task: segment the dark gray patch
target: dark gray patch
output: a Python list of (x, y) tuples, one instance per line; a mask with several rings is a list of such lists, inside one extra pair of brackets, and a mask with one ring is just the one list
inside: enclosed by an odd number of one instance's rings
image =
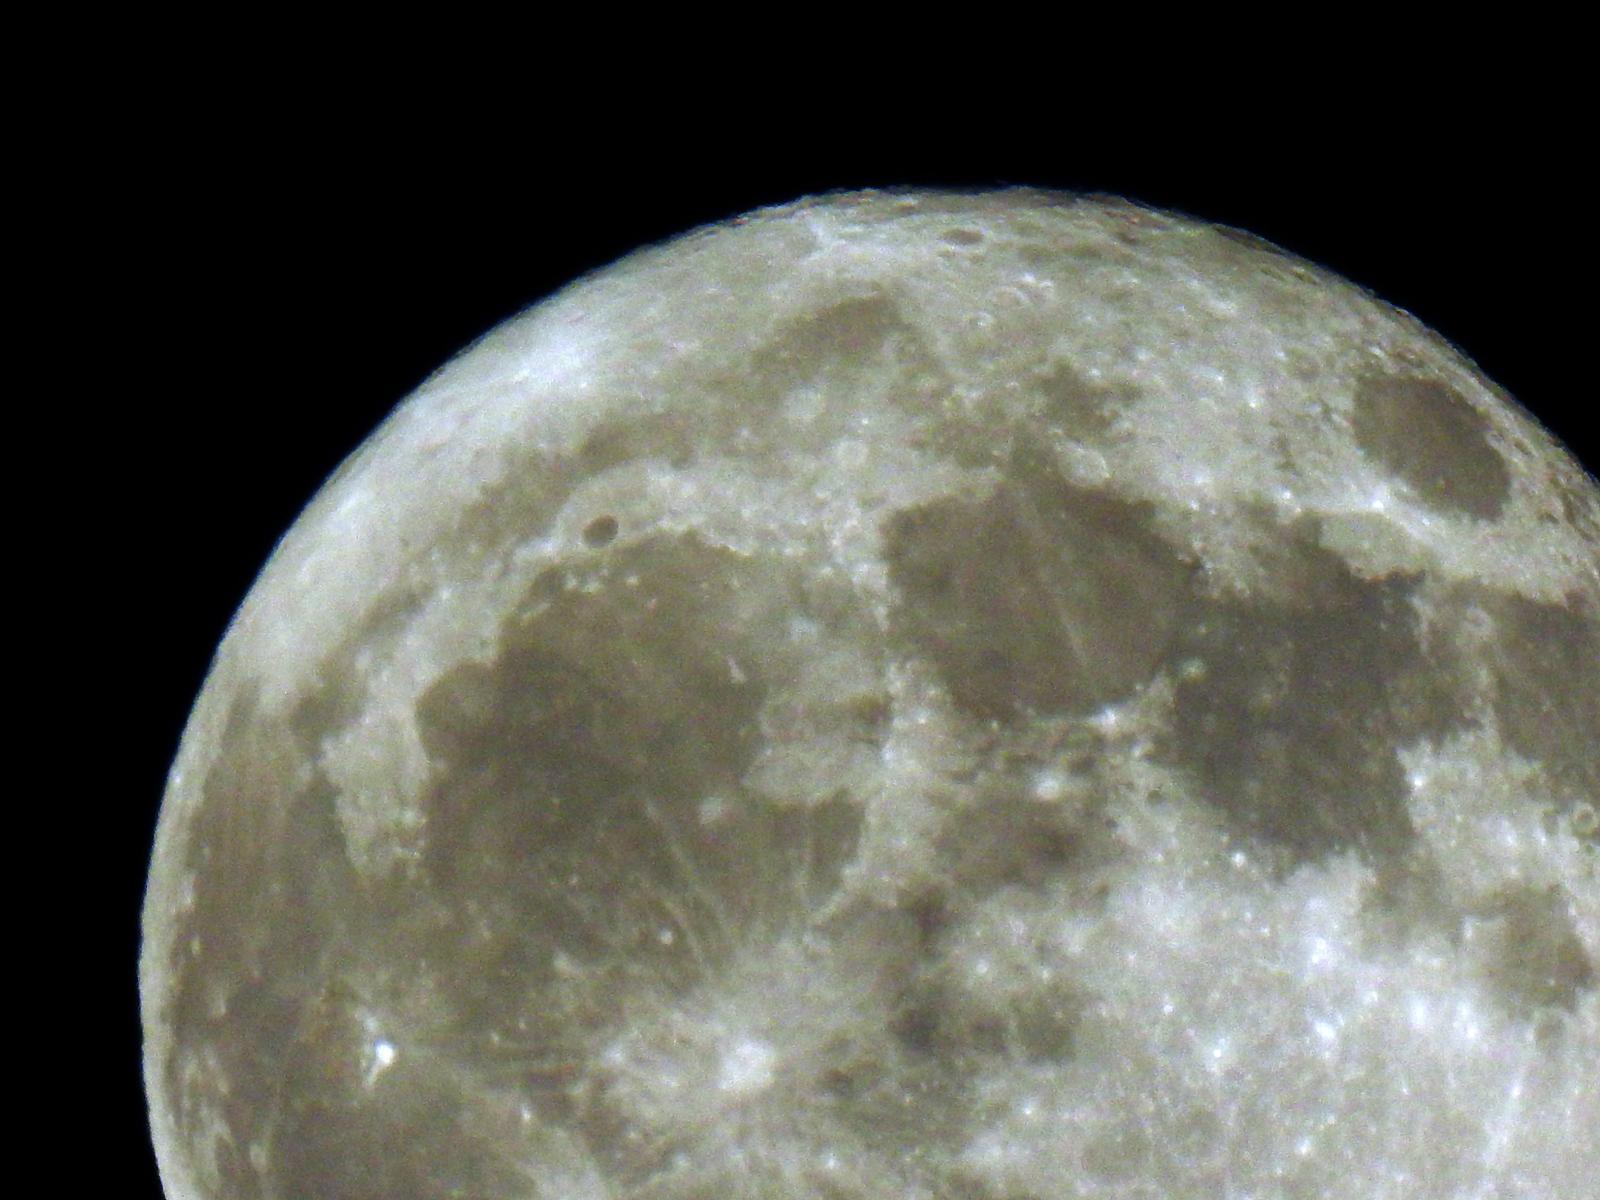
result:
[(1070, 870), (1090, 852), (1090, 839), (1080, 816), (1061, 805), (1041, 803), (1015, 791), (991, 788), (968, 810), (950, 822), (936, 843), (947, 877), (964, 890), (982, 895), (1006, 886), (1037, 887)]
[[(622, 996), (642, 988), (661, 998), (691, 987), (742, 938), (800, 919), (832, 891), (859, 838), (860, 806), (841, 798), (807, 808), (775, 806), (741, 784), (761, 744), (758, 715), (769, 686), (744, 607), (754, 592), (786, 605), (792, 599), (784, 567), (709, 546), (691, 537), (654, 539), (620, 548), (587, 575), (554, 572), (534, 583), (523, 611), (507, 622), (493, 663), (460, 665), (438, 681), (418, 703), (418, 728), (442, 775), (429, 800), (428, 871), (452, 909), (470, 912), (508, 961), (503, 973), (523, 981), (520, 988), (486, 987), (477, 998), (481, 1027), (504, 1028), (529, 1009), (530, 992), (559, 987), (550, 965), (559, 954), (582, 967), (584, 985), (570, 997), (569, 1024), (592, 1027), (615, 1017)], [(737, 655), (744, 670), (730, 673), (729, 654)]]
[(1356, 577), (1344, 562), (1318, 545), (1313, 525), (1265, 534), (1277, 549), (1269, 565), (1278, 599), (1198, 599), (1177, 654), (1200, 662), (1202, 671), (1179, 678), (1172, 728), (1159, 750), (1164, 759), (1193, 773), (1204, 794), (1242, 832), (1283, 848), (1299, 861), (1354, 846), (1374, 858), (1390, 858), (1410, 848), (1414, 834), (1405, 803), (1406, 783), (1396, 750), (1420, 738), (1440, 736), (1464, 720), (1454, 668), (1425, 650), (1411, 597), (1416, 580), (1401, 576), (1373, 581)]
[(708, 363), (692, 358), (673, 364), (657, 385), (658, 396), (697, 395), (697, 403), (662, 412), (638, 411), (618, 415), (597, 427), (582, 445), (575, 464), (583, 475), (592, 475), (627, 462), (655, 459), (681, 469), (712, 455), (746, 458), (754, 471), (781, 470), (774, 457), (802, 450), (821, 451), (841, 437), (854, 435), (864, 396), (886, 391), (888, 400), (911, 408), (923, 417), (947, 382), (930, 347), (890, 293), (875, 291), (836, 300), (777, 323), (746, 358)]
[(546, 531), (578, 481), (570, 465), (546, 453), (523, 448), (507, 451), (499, 480), (478, 498), (463, 508), (448, 534), (438, 540), (438, 546), (454, 556), (462, 556), (519, 544)]
[(1034, 988), (1018, 993), (979, 992), (954, 982), (942, 964), (929, 969), (906, 989), (889, 1030), (912, 1059), (928, 1060), (959, 1074), (974, 1069), (978, 1062), (998, 1058), (1018, 1063), (1061, 1062), (1071, 1058), (1085, 1007), (1084, 997), (1064, 985)]
[(600, 549), (610, 544), (616, 537), (619, 531), (619, 525), (615, 516), (601, 515), (586, 524), (581, 535), (585, 545), (592, 549)]
[(1482, 414), (1448, 384), (1427, 376), (1366, 373), (1356, 380), (1352, 424), (1355, 439), (1363, 452), (1410, 487), (1429, 506), (1483, 520), (1499, 517), (1510, 497), (1511, 474), (1503, 458), (1489, 441), (1489, 424)]
[(978, 244), (984, 240), (984, 236), (980, 231), (968, 228), (954, 228), (945, 231), (941, 236), (942, 240), (952, 245), (966, 247)]
[[(969, 1135), (974, 1114), (970, 1080), (936, 1062), (907, 1059), (895, 1049), (877, 1047), (869, 1055), (887, 1049), (894, 1061), (865, 1059), (848, 1066), (843, 1076), (835, 1074), (831, 1090), (824, 1084), (820, 1093), (825, 1099), (828, 1119), (838, 1125), (844, 1146), (858, 1145), (874, 1162), (877, 1180), (898, 1182), (888, 1194), (927, 1194), (907, 1185), (923, 1177), (926, 1157), (954, 1155)], [(881, 1192), (863, 1193), (852, 1191), (839, 1194), (853, 1200), (876, 1200)], [(752, 1193), (735, 1189), (715, 1195), (748, 1195)], [(771, 1194), (779, 1197), (787, 1193), (775, 1189)]]
[(1096, 384), (1082, 375), (1069, 362), (1056, 362), (1038, 381), (1037, 388), (1043, 398), (1042, 419), (1068, 437), (1083, 443), (1102, 443), (1111, 434), (1120, 415), (1134, 404), (1138, 395), (1131, 390)]
[(1502, 738), (1519, 754), (1542, 764), (1569, 804), (1585, 798), (1592, 803), (1600, 799), (1600, 622), (1580, 611), (1576, 604), (1541, 603), (1512, 594), (1492, 594), (1482, 599), (1495, 624), (1495, 636), (1490, 645), (1494, 684), (1494, 709)]
[(757, 356), (761, 366), (777, 374), (803, 376), (829, 360), (866, 360), (877, 354), (894, 338), (908, 330), (895, 300), (885, 293), (873, 293), (845, 299), (801, 315), (787, 322)]
[[(854, 416), (862, 389), (880, 378), (885, 367), (893, 368), (895, 380), (891, 398), (921, 408), (944, 381), (936, 361), (918, 330), (907, 320), (895, 298), (887, 292), (875, 291), (837, 301), (784, 322), (752, 357), (749, 376), (728, 381), (726, 386), (742, 398), (743, 419), (748, 421), (755, 406), (749, 401), (752, 384), (774, 402), (794, 388), (808, 385), (837, 398)], [(793, 433), (779, 431), (787, 440)]]
[(700, 425), (716, 415), (702, 409), (693, 423), (684, 415), (670, 412), (654, 413), (635, 413), (600, 423), (588, 435), (576, 455), (576, 465), (581, 476), (590, 477), (622, 464), (649, 459), (660, 459), (679, 469), (689, 466), (703, 450), (718, 440)]
[(1032, 714), (1083, 713), (1124, 697), (1150, 678), (1170, 642), (1191, 570), (1152, 530), (1150, 509), (1069, 484), (1039, 455), (1015, 455), (1007, 479), (985, 499), (945, 498), (894, 514), (883, 527), (885, 552), (897, 597), (891, 618), (897, 635), (933, 663), (956, 705), (980, 719), (1014, 723)]
[[(692, 972), (686, 939), (670, 950), (651, 952), (658, 930), (673, 922), (651, 893), (691, 891), (673, 854), (673, 838), (696, 840), (696, 807), (703, 797), (734, 793), (758, 746), (756, 717), (766, 688), (759, 678), (730, 678), (709, 601), (741, 572), (735, 558), (693, 541), (671, 548), (658, 541), (617, 556), (615, 572), (568, 590), (553, 571), (533, 587), (534, 607), (525, 621), (507, 626), (498, 657), (490, 664), (463, 664), (445, 675), (422, 698), (416, 711), (424, 747), (445, 772), (429, 801), (429, 869), (439, 887), (474, 903), (491, 896), (508, 923), (526, 923), (528, 936), (588, 961), (659, 958), (662, 971)], [(630, 588), (622, 576), (637, 573), (641, 582)], [(697, 916), (715, 927), (713, 913)]]
[(1559, 886), (1543, 889), (1520, 887), (1506, 891), (1474, 916), (1480, 926), (1474, 936), (1489, 939), (1493, 952), (1488, 961), (1486, 981), (1509, 1011), (1530, 1016), (1541, 1009), (1554, 1008), (1575, 1011), (1582, 993), (1596, 986), (1596, 970), (1574, 925), (1568, 896)]
[(1451, 895), (1436, 857), (1426, 852), (1378, 861), (1373, 888), (1364, 901), (1364, 915), (1367, 932), (1373, 944), (1390, 948), (1415, 945), (1428, 940), (1450, 940), (1458, 933), (1460, 912)]

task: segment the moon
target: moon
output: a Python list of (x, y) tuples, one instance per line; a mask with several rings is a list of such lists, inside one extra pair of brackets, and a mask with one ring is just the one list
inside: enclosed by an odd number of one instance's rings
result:
[(497, 328), (426, 381), (342, 466), (279, 543), (220, 644), (169, 776), (147, 884), (140, 978), (152, 1136), (170, 1200), (1016, 1200), (1449, 1197), (1579, 1200), (1600, 1167), (1600, 490), (1566, 450), (1459, 352), (1399, 309), (1249, 234), (1110, 198), (1018, 190), (845, 193), (768, 209), (633, 254)]

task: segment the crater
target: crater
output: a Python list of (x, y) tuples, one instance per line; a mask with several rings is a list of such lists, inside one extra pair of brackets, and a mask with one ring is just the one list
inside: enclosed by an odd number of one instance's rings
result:
[(1192, 569), (1153, 531), (1149, 508), (1070, 485), (1043, 458), (1025, 450), (1014, 455), (1005, 480), (986, 498), (945, 497), (894, 514), (883, 527), (884, 550), (896, 596), (891, 618), (894, 632), (911, 650), (931, 660), (955, 705), (976, 718), (1014, 724), (1038, 714), (1083, 714), (1124, 698), (1151, 678), (1171, 639)]
[(1352, 426), (1359, 448), (1387, 472), (1407, 484), (1425, 504), (1440, 510), (1486, 521), (1500, 516), (1511, 495), (1511, 471), (1489, 439), (1489, 422), (1464, 396), (1442, 381), (1424, 376), (1366, 373), (1356, 380)]
[(610, 544), (616, 537), (619, 531), (619, 524), (616, 518), (610, 515), (601, 515), (586, 524), (581, 535), (585, 545), (592, 549), (600, 549)]
[(589, 1095), (578, 1123), (609, 1181), (627, 1195), (737, 1196), (790, 1194), (797, 1178), (776, 1164), (831, 1162), (825, 1177), (840, 1189), (798, 1194), (858, 1196), (908, 1192), (923, 1169), (907, 1149), (948, 1154), (960, 1142), (968, 1108), (965, 1079), (935, 1063), (909, 1059), (886, 1031), (891, 1000), (903, 986), (909, 928), (902, 915), (868, 905), (840, 914), (796, 936), (756, 945), (682, 1001), (644, 1011), (606, 1047), (584, 1086)]

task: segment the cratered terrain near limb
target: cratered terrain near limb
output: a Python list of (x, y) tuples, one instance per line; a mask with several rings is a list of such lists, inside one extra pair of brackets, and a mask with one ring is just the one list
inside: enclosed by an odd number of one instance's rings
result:
[(423, 384), (333, 477), (275, 551), (220, 646), (169, 777), (148, 885), (141, 981), (152, 1132), (170, 1200), (1213, 1200), (1217, 1197), (1582, 1200), (1600, 1165), (1600, 489), (1547, 433), (1445, 341), (1362, 290), (1246, 234), (1119, 201), (1017, 190), (976, 194), (858, 192), (762, 211), (630, 256), (498, 328)]

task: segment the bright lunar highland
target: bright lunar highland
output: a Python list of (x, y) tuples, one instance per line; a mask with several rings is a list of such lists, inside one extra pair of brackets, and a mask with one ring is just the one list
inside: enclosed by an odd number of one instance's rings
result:
[(170, 775), (147, 891), (142, 995), (153, 1139), (171, 1200), (1589, 1200), (1600, 1173), (1600, 494), (1568, 453), (1449, 344), (1357, 287), (1239, 232), (1109, 199), (1007, 191), (840, 195), (756, 213), (623, 259), (499, 328), (428, 380), (344, 465), (280, 543), (220, 646)]

